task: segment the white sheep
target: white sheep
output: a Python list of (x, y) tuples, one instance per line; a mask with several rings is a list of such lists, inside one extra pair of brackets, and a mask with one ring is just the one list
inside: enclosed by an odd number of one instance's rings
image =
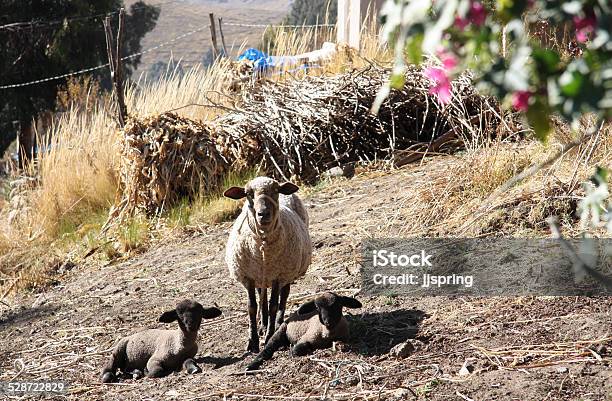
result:
[(349, 325), (342, 313), (342, 307), (359, 308), (363, 305), (353, 297), (341, 296), (331, 292), (327, 292), (313, 300), (302, 305), (295, 314), (288, 318), (286, 322), (281, 325), (268, 342), (261, 353), (247, 366), (247, 370), (254, 370), (259, 368), (264, 361), (271, 359), (275, 351), (284, 346), (292, 346), (291, 352), (293, 356), (301, 356), (309, 353), (316, 349), (327, 348), (331, 346), (333, 341), (340, 340), (346, 341), (349, 337)]
[(121, 339), (116, 345), (110, 358), (102, 370), (102, 382), (114, 382), (117, 368), (124, 373), (132, 373), (135, 378), (140, 377), (145, 374), (149, 377), (161, 377), (184, 367), (190, 374), (197, 373), (201, 371), (192, 358), (196, 355), (198, 348), (196, 340), (202, 318), (211, 319), (221, 315), (221, 311), (216, 308), (205, 308), (195, 301), (185, 300), (179, 303), (175, 309), (165, 312), (160, 316), (159, 321), (165, 323), (178, 321), (179, 329), (175, 330), (150, 329), (142, 331)]
[[(276, 180), (266, 177), (257, 177), (249, 182), (244, 188), (232, 187), (225, 191), (224, 196), (234, 199), (247, 198), (241, 213), (234, 224), (227, 243), (226, 260), (231, 276), (238, 281), (247, 289), (250, 330), (250, 338), (246, 349), (252, 352), (259, 352), (259, 338), (257, 330), (257, 306), (255, 290), (259, 293), (262, 330), (267, 325), (266, 343), (274, 333), (276, 329), (283, 321), (291, 283), (305, 274), (311, 262), (312, 246), (308, 228), (308, 215), (299, 197), (294, 194), (299, 188), (295, 185), (288, 182), (281, 185)], [(269, 305), (266, 305), (267, 288), (271, 288)]]

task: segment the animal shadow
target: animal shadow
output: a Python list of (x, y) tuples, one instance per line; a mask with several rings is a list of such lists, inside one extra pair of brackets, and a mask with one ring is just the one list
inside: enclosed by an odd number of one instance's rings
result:
[(42, 305), (44, 306), (30, 308), (24, 307), (20, 308), (17, 310), (10, 311), (5, 315), (0, 314), (0, 327), (4, 327), (29, 323), (36, 322), (39, 318), (48, 316), (53, 314), (59, 307), (48, 305)]
[(346, 316), (351, 326), (351, 337), (349, 343), (352, 350), (366, 356), (371, 356), (387, 354), (394, 346), (407, 340), (417, 338), (421, 322), (427, 317), (426, 313), (420, 310), (412, 309), (401, 309), (392, 311), (376, 313), (365, 313), (360, 315)]
[(213, 369), (217, 369), (237, 363), (246, 359), (247, 356), (252, 355), (249, 353), (244, 353), (241, 357), (231, 356), (222, 357), (210, 356), (201, 357), (195, 359), (195, 362), (199, 364), (208, 364), (213, 365)]

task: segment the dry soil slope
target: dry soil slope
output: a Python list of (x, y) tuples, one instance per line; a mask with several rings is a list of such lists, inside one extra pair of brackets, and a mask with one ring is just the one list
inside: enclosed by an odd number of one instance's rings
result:
[[(507, 400), (578, 399), (605, 400), (612, 388), (610, 354), (598, 363), (573, 362), (528, 370), (498, 369), (499, 358), (485, 356), (476, 348), (516, 347), (597, 339), (610, 335), (612, 298), (415, 298), (361, 297), (365, 307), (351, 317), (355, 335), (350, 344), (331, 350), (322, 350), (309, 357), (291, 359), (281, 351), (259, 376), (240, 375), (249, 357), (244, 352), (247, 334), (244, 290), (229, 278), (222, 256), (230, 226), (229, 222), (157, 244), (144, 254), (119, 264), (78, 266), (61, 278), (62, 283), (46, 292), (21, 296), (0, 307), (0, 380), (53, 378), (66, 380), (72, 384), (70, 399), (217, 399), (234, 394), (239, 400), (262, 394), (341, 397), (355, 400), (358, 394), (385, 399), (413, 399), (408, 388), (430, 399), (457, 399), (457, 392), (476, 400), (494, 399)], [(412, 195), (408, 183), (417, 178), (412, 170), (358, 177), (350, 181), (337, 181), (306, 198), (312, 221), (311, 230), (315, 246), (313, 267), (293, 288), (290, 309), (294, 310), (304, 296), (330, 288), (350, 295), (360, 287), (355, 261), (359, 254), (359, 239), (389, 230), (385, 215), (396, 210), (394, 201), (409, 201)], [(127, 381), (119, 385), (100, 385), (98, 371), (108, 354), (104, 352), (119, 338), (141, 327), (158, 327), (157, 316), (180, 299), (193, 297), (205, 303), (215, 303), (225, 312), (222, 319), (202, 327), (199, 356), (204, 373), (190, 377), (183, 373), (157, 380)], [(425, 344), (405, 360), (389, 356), (390, 348), (411, 337)], [(457, 375), (465, 359), (473, 357), (477, 372), (468, 377)], [(395, 219), (395, 225), (410, 225), (409, 215)], [(527, 352), (515, 362), (526, 364), (532, 357)]]

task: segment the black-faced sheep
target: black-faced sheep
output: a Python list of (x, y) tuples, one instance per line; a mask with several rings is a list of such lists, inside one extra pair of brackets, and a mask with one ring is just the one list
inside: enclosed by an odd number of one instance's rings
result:
[(286, 322), (281, 325), (259, 355), (247, 366), (247, 370), (254, 370), (259, 368), (264, 361), (271, 359), (275, 351), (284, 346), (292, 346), (291, 350), (292, 356), (301, 356), (309, 353), (316, 349), (327, 348), (331, 346), (333, 341), (340, 340), (346, 341), (349, 336), (349, 325), (342, 313), (342, 307), (359, 308), (363, 305), (355, 298), (343, 296), (328, 292), (311, 301), (304, 304), (298, 309), (297, 313), (288, 318)]
[(161, 377), (184, 367), (190, 374), (197, 373), (201, 371), (192, 358), (197, 354), (197, 335), (202, 319), (211, 319), (221, 315), (221, 311), (216, 308), (205, 308), (195, 301), (185, 300), (179, 303), (175, 309), (165, 312), (160, 316), (159, 321), (165, 323), (178, 321), (179, 329), (174, 330), (152, 329), (141, 331), (120, 340), (116, 345), (111, 356), (102, 371), (102, 382), (110, 382), (114, 380), (117, 368), (126, 373), (131, 372), (136, 378), (145, 374), (149, 377)]
[[(267, 326), (266, 343), (284, 319), (284, 314), (291, 283), (305, 274), (311, 262), (312, 246), (308, 228), (308, 215), (299, 197), (294, 194), (298, 189), (296, 185), (289, 183), (279, 184), (276, 180), (266, 177), (258, 177), (249, 182), (244, 188), (232, 187), (225, 191), (224, 196), (237, 200), (247, 198), (241, 213), (234, 224), (227, 243), (225, 259), (232, 277), (241, 283), (247, 289), (250, 330), (250, 336), (247, 349), (252, 352), (259, 352), (259, 337), (257, 329), (257, 311), (256, 288), (259, 294), (262, 330)], [(269, 305), (266, 305), (267, 288), (271, 288)]]

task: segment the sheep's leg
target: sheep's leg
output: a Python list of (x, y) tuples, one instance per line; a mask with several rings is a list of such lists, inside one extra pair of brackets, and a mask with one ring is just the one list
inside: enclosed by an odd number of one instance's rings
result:
[(293, 346), (291, 350), (291, 354), (294, 356), (303, 356), (309, 354), (313, 349), (312, 345), (308, 342), (300, 342)]
[(279, 307), (276, 317), (276, 326), (279, 327), (283, 323), (284, 319), (284, 312), (285, 314), (287, 300), (290, 292), (290, 284), (288, 284), (281, 288), (280, 292), (280, 296)]
[(248, 299), (249, 327), (250, 331), (250, 338), (247, 347), (247, 351), (258, 353), (259, 351), (259, 338), (257, 330), (257, 303), (254, 282), (252, 281), (247, 285)]
[(267, 288), (258, 288), (257, 291), (258, 291), (259, 299), (260, 314), (259, 335), (264, 335), (268, 322), (268, 315), (267, 292)]
[(268, 325), (265, 342), (267, 344), (268, 340), (272, 337), (275, 331), (275, 317), (278, 311), (279, 293), (279, 284), (278, 280), (274, 280), (272, 286), (269, 303), (269, 314)]
[(156, 378), (163, 377), (171, 373), (163, 367), (161, 359), (156, 357), (151, 357), (148, 361), (146, 366), (147, 372), (147, 377), (151, 377)]
[(183, 364), (183, 368), (190, 374), (201, 373), (201, 369), (195, 362), (192, 358), (188, 358)]
[(246, 369), (247, 371), (259, 369), (260, 366), (267, 360), (271, 359), (276, 350), (282, 347), (290, 345), (289, 341), (287, 337), (286, 332), (287, 324), (279, 326), (279, 327), (270, 340), (265, 346), (261, 353), (248, 365)]
[(102, 382), (106, 383), (113, 382), (116, 378), (115, 376), (117, 369), (122, 369), (122, 371), (125, 366), (126, 360), (126, 352), (127, 340), (123, 339), (116, 345), (113, 351), (111, 356), (104, 367), (102, 371)]

